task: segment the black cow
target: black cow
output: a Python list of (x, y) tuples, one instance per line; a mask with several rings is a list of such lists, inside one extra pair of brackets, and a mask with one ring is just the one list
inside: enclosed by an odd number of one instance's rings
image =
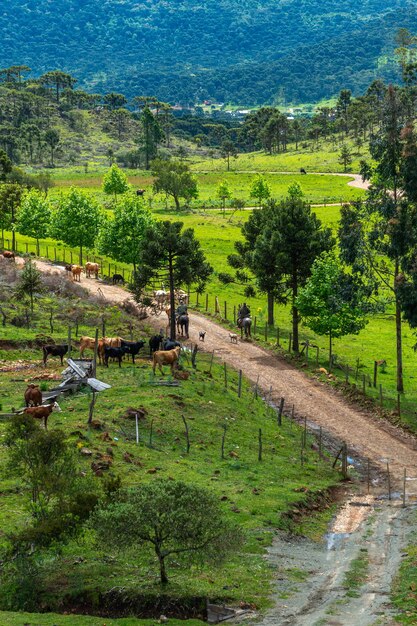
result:
[(104, 363), (107, 368), (108, 366), (108, 362), (109, 358), (116, 358), (119, 364), (119, 369), (121, 366), (121, 362), (124, 355), (127, 351), (127, 348), (122, 346), (120, 347), (112, 347), (104, 346)]
[(305, 169), (304, 168), (300, 168), (300, 173), (306, 175), (307, 173)]
[(64, 355), (68, 352), (68, 344), (57, 345), (46, 345), (42, 347), (43, 353), (43, 362), (45, 366), (46, 364), (48, 355), (55, 356), (59, 356), (61, 361), (61, 365), (63, 365), (63, 359)]
[(135, 356), (137, 356), (141, 348), (143, 348), (145, 344), (145, 341), (141, 340), (140, 340), (136, 342), (131, 342), (123, 340), (122, 339), (121, 346), (121, 347), (125, 348), (125, 352), (126, 354), (130, 354), (132, 357), (133, 364), (135, 364)]
[(149, 340), (150, 355), (152, 356), (153, 352), (154, 352), (160, 349), (161, 343), (162, 342), (164, 338), (162, 334), (152, 336)]
[(113, 275), (112, 280), (113, 285), (119, 283), (124, 284), (125, 282), (125, 281), (122, 275), (117, 273)]
[(145, 193), (145, 189), (137, 189), (136, 191), (136, 195), (142, 197)]
[(181, 343), (177, 341), (174, 341), (169, 338), (168, 338), (164, 340), (162, 345), (162, 349), (166, 351), (171, 350), (178, 346), (182, 347), (181, 346)]

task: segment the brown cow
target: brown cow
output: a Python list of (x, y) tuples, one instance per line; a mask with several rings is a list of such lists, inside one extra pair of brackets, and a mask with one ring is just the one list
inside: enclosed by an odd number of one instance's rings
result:
[[(104, 362), (104, 347), (121, 347), (122, 338), (118, 337), (108, 338), (105, 337), (100, 339), (99, 338), (97, 351), (100, 364)], [(80, 339), (80, 358), (82, 358), (84, 353), (85, 349), (95, 350), (95, 339), (87, 336), (82, 336)]]
[(43, 420), (44, 424), (45, 430), (47, 430), (47, 421), (50, 414), (54, 411), (59, 411), (60, 413), (61, 409), (56, 401), (53, 404), (37, 406), (35, 407), (28, 407), (23, 411), (24, 413), (32, 416), (33, 418)]
[(158, 364), (161, 374), (163, 375), (162, 365), (170, 365), (171, 369), (171, 373), (173, 376), (175, 363), (179, 360), (180, 351), (182, 347), (178, 346), (172, 350), (164, 351), (157, 351), (153, 353), (153, 372), (155, 375), (155, 369)]
[(82, 267), (77, 265), (73, 265), (71, 269), (73, 280), (73, 281), (77, 281), (80, 282), (81, 280), (80, 276), (81, 278)]
[(100, 267), (99, 263), (87, 262), (85, 266), (85, 270), (86, 276), (88, 278), (92, 277), (91, 276), (92, 273), (96, 279), (98, 279), (99, 269), (100, 271)]
[(38, 385), (29, 384), (25, 391), (24, 396), (26, 407), (42, 405), (42, 393)]

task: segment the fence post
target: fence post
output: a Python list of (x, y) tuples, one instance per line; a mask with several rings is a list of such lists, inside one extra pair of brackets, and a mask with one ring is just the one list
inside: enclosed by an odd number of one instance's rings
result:
[(383, 405), (383, 397), (382, 384), (379, 384), (379, 394), (380, 406), (382, 409)]
[(49, 253), (48, 244), (46, 247), (46, 257), (49, 258)]
[(186, 420), (184, 416), (182, 414), (182, 419), (184, 423), (185, 428), (185, 432), (187, 443), (187, 449), (186, 451), (188, 455), (190, 448), (190, 443), (188, 426)]
[(257, 322), (257, 318), (255, 315), (254, 322), (254, 335), (256, 335)]
[(57, 253), (55, 245), (54, 247), (54, 260), (56, 263), (57, 259)]
[(70, 254), (70, 263), (73, 264), (73, 254), (71, 249)]
[(276, 332), (276, 341), (278, 348), (280, 345), (280, 331), (279, 327), (277, 327)]
[(197, 290), (196, 295), (196, 308), (200, 307), (199, 306), (199, 293)]
[(280, 403), (278, 413), (278, 425), (281, 426), (282, 424), (282, 416), (285, 399), (283, 397), (280, 399)]
[(216, 314), (220, 314), (220, 308), (219, 303), (218, 296), (215, 296), (215, 312)]
[(228, 302), (224, 301), (224, 319), (227, 320), (227, 303)]
[(373, 382), (373, 387), (376, 388), (377, 384), (377, 370), (378, 364), (377, 366), (377, 361), (374, 361), (374, 365)]
[(289, 341), (288, 352), (291, 353), (292, 349), (292, 333), (289, 333)]
[(205, 310), (207, 313), (208, 309), (208, 293), (206, 293), (206, 297)]
[(263, 429), (259, 428), (258, 440), (259, 444), (258, 451), (258, 461), (262, 461), (262, 430)]
[(241, 397), (242, 379), (242, 370), (239, 370), (238, 388), (238, 395), (239, 399)]
[(26, 250), (26, 254), (28, 254), (28, 244), (26, 241), (25, 246)]

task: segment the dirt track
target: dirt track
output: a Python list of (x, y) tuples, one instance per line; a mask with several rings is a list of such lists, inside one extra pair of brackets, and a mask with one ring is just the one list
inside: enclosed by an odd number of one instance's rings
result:
[[(209, 351), (214, 350), (216, 356), (235, 368), (242, 369), (244, 375), (253, 382), (259, 381), (259, 387), (267, 393), (272, 386), (272, 400), (284, 397), (286, 407), (294, 405), (296, 417), (305, 418), (328, 431), (338, 439), (347, 442), (350, 450), (385, 469), (388, 460), (393, 475), (399, 479), (403, 476), (403, 469), (407, 468), (407, 476), (417, 478), (417, 440), (377, 418), (373, 419), (363, 412), (348, 405), (339, 394), (320, 382), (312, 380), (283, 360), (252, 343), (239, 340), (237, 345), (230, 343), (229, 332), (212, 321), (195, 313), (190, 313), (190, 340), (199, 343), (199, 348)], [(82, 275), (81, 284), (94, 294), (100, 288), (104, 297), (111, 302), (119, 302), (128, 298), (128, 292), (121, 287), (108, 285), (93, 279), (87, 279)], [(54, 266), (45, 262), (35, 261), (42, 271), (64, 271), (62, 267)], [(151, 317), (149, 321), (158, 330), (166, 325), (166, 317), (161, 315), (160, 317)], [(198, 330), (206, 330), (205, 343), (199, 342)], [(410, 490), (417, 490), (417, 480), (409, 482)]]

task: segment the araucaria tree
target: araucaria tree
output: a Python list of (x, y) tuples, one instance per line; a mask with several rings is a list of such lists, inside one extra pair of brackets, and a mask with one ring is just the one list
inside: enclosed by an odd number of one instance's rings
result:
[(170, 561), (182, 562), (187, 566), (211, 562), (220, 562), (224, 560), (243, 543), (243, 535), (240, 529), (225, 518), (217, 497), (206, 489), (182, 482), (162, 479), (158, 479), (120, 494), (119, 499), (106, 507), (97, 510), (93, 517), (91, 526), (97, 534), (99, 540), (106, 546), (113, 545), (119, 550), (128, 550), (132, 548), (151, 548), (158, 562), (160, 582), (164, 585), (168, 583), (168, 565)]
[(33, 313), (34, 305), (34, 297), (36, 293), (40, 293), (43, 289), (41, 273), (32, 262), (33, 261), (29, 258), (25, 263), (23, 270), (19, 278), (16, 290), (18, 296), (28, 296), (30, 300), (31, 310)]
[(311, 275), (297, 297), (296, 305), (306, 325), (317, 334), (329, 336), (329, 359), (331, 365), (332, 359), (332, 342), (333, 338), (359, 333), (366, 323), (366, 313), (369, 309), (368, 300), (369, 293), (357, 275), (345, 271), (333, 251), (323, 254), (314, 261), (311, 270)]
[(39, 239), (44, 238), (48, 235), (50, 226), (52, 213), (50, 205), (47, 201), (38, 191), (32, 190), (25, 196), (17, 215), (16, 230), (20, 233), (27, 236), (35, 238), (37, 243), (37, 255), (40, 256), (39, 243)]
[(290, 298), (291, 304), (293, 350), (299, 352), (299, 314), (296, 302), (300, 286), (304, 285), (310, 275), (313, 262), (322, 252), (329, 251), (334, 244), (330, 229), (322, 227), (321, 222), (311, 210), (310, 205), (301, 198), (295, 195), (280, 202), (272, 200), (263, 208), (253, 212), (247, 223), (241, 230), (246, 242), (237, 245), (237, 249), (242, 255), (247, 265), (254, 273), (260, 289), (268, 293), (268, 322), (274, 298)]
[(126, 193), (129, 189), (129, 186), (126, 175), (122, 171), (116, 164), (112, 164), (108, 172), (104, 175), (103, 182), (103, 192), (109, 195), (114, 195), (114, 199), (116, 200), (117, 195)]
[(98, 234), (100, 225), (102, 218), (102, 213), (96, 201), (92, 198), (79, 190), (71, 188), (69, 194), (63, 197), (53, 218), (52, 229), (53, 236), (71, 246), (79, 248), (79, 262), (81, 266), (83, 262), (83, 252), (84, 248), (93, 248)]
[[(198, 241), (195, 237), (193, 229), (182, 230), (183, 222), (158, 221), (152, 224), (144, 231), (138, 268), (134, 275), (132, 291), (137, 300), (141, 299), (143, 291), (150, 281), (158, 279), (163, 282), (168, 282), (170, 290), (170, 303), (171, 311), (175, 311), (175, 298), (174, 289), (184, 285), (190, 287), (193, 283), (199, 292), (202, 291), (208, 278), (212, 272), (212, 268), (205, 258)], [(171, 314), (170, 336), (175, 340), (176, 333), (175, 316)]]
[(186, 163), (180, 161), (156, 159), (152, 163), (152, 174), (155, 178), (153, 187), (156, 193), (162, 192), (174, 199), (176, 209), (180, 211), (180, 199), (184, 198), (187, 203), (192, 199), (198, 197), (198, 193), (197, 182)]
[[(404, 392), (402, 346), (402, 328), (401, 323), (403, 290), (404, 286), (411, 278), (417, 245), (417, 142), (414, 130), (404, 117), (399, 96), (395, 89), (390, 86), (386, 96), (383, 112), (380, 132), (371, 139), (370, 147), (371, 155), (376, 163), (371, 180), (371, 185), (364, 202), (353, 203), (342, 208), (339, 236), (342, 260), (352, 266), (353, 270), (368, 275), (378, 288), (390, 293), (395, 309), (397, 372), (397, 391)], [(364, 167), (368, 172), (373, 170)]]
[(145, 231), (153, 222), (150, 211), (145, 207), (142, 199), (133, 196), (127, 197), (121, 199), (119, 203), (115, 206), (113, 217), (103, 221), (100, 231), (98, 243), (98, 247), (101, 253), (108, 255), (117, 261), (129, 263), (132, 263), (135, 271), (138, 264), (142, 243)]

